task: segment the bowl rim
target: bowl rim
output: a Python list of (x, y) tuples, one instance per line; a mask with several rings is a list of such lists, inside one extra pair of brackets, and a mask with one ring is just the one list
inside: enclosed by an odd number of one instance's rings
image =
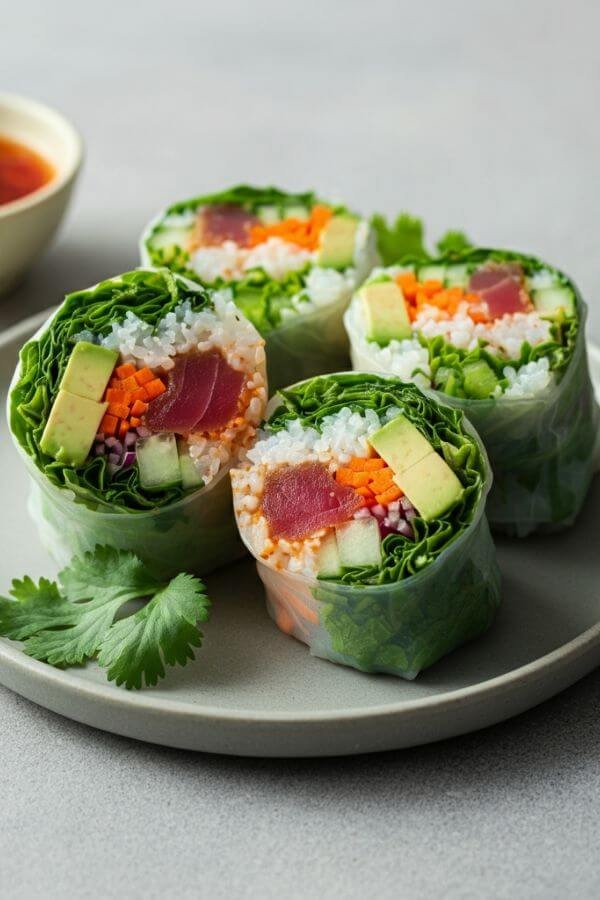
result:
[(52, 106), (22, 95), (0, 91), (0, 107), (4, 106), (28, 114), (50, 129), (61, 132), (73, 149), (72, 158), (68, 166), (48, 183), (20, 198), (0, 205), (0, 220), (8, 218), (43, 202), (61, 190), (74, 178), (82, 163), (84, 151), (83, 140), (78, 130), (64, 115)]

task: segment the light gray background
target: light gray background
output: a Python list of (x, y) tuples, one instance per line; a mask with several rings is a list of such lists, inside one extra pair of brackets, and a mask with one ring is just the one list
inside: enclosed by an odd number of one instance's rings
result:
[[(592, 306), (591, 333), (600, 338), (598, 226), (600, 134), (599, 6), (591, 0), (575, 2), (380, 2), (181, 2), (5, 2), (0, 5), (0, 88), (28, 94), (58, 106), (80, 126), (87, 145), (87, 159), (73, 207), (59, 239), (0, 313), (0, 326), (59, 301), (63, 293), (135, 265), (137, 233), (156, 210), (172, 200), (239, 181), (317, 188), (367, 211), (407, 208), (426, 217), (433, 238), (447, 227), (462, 227), (482, 243), (512, 246), (543, 255), (575, 276)], [(209, 757), (144, 746), (65, 721), (0, 688), (0, 890), (5, 897), (410, 898), (585, 898), (598, 897), (599, 703), (600, 674), (593, 675), (555, 700), (505, 725), (429, 748), (338, 761), (264, 762)]]

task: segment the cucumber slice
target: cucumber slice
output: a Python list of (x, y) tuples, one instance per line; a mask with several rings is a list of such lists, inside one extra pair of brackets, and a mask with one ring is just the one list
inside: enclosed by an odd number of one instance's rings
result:
[(181, 472), (175, 436), (171, 433), (159, 433), (146, 438), (139, 438), (136, 444), (137, 463), (139, 471), (140, 485), (146, 490), (163, 490), (181, 484)]
[(326, 578), (339, 577), (342, 573), (342, 569), (336, 535), (333, 531), (324, 538), (319, 548), (317, 560), (318, 574), (318, 578)]
[(458, 287), (465, 288), (468, 284), (469, 279), (468, 268), (466, 264), (456, 264), (447, 267), (445, 273), (445, 283), (447, 287)]
[(182, 486), (185, 490), (196, 487), (202, 487), (204, 484), (204, 480), (199, 472), (198, 468), (191, 457), (189, 453), (188, 445), (183, 441), (179, 441), (178, 446), (179, 462)]
[(263, 225), (270, 225), (281, 221), (281, 216), (278, 207), (271, 205), (269, 206), (262, 206), (257, 211), (257, 216)]
[(442, 265), (427, 265), (419, 268), (417, 275), (419, 281), (423, 282), (427, 280), (434, 280), (441, 281), (443, 285), (445, 279), (446, 267)]
[(301, 205), (291, 205), (284, 208), (285, 218), (296, 218), (304, 220), (309, 218), (310, 212), (305, 206)]
[(476, 399), (485, 399), (490, 397), (493, 393), (498, 384), (498, 380), (493, 370), (485, 360), (477, 360), (470, 363), (464, 364), (463, 371), (464, 378), (463, 382), (466, 395), (471, 398)]
[(533, 291), (533, 298), (534, 306), (541, 316), (554, 317), (558, 316), (561, 312), (568, 316), (573, 316), (575, 312), (575, 299), (573, 293), (567, 286), (557, 286), (540, 289)]
[(336, 527), (337, 546), (341, 564), (343, 568), (381, 565), (381, 541), (379, 527), (376, 519), (372, 516), (368, 518), (355, 519)]
[(174, 226), (164, 225), (150, 237), (148, 244), (151, 250), (155, 251), (168, 249), (172, 247), (186, 249), (194, 226), (191, 222), (189, 226)]

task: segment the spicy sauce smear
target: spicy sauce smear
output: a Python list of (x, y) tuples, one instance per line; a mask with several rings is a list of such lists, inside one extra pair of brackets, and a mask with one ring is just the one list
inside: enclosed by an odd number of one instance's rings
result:
[(54, 175), (54, 169), (45, 159), (27, 146), (0, 135), (0, 205), (11, 202), (27, 195), (47, 184)]

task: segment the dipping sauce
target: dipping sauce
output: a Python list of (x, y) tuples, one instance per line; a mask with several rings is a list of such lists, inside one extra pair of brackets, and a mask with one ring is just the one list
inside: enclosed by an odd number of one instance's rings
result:
[(27, 146), (0, 135), (0, 205), (11, 202), (27, 195), (47, 184), (54, 175), (54, 169), (45, 159)]

